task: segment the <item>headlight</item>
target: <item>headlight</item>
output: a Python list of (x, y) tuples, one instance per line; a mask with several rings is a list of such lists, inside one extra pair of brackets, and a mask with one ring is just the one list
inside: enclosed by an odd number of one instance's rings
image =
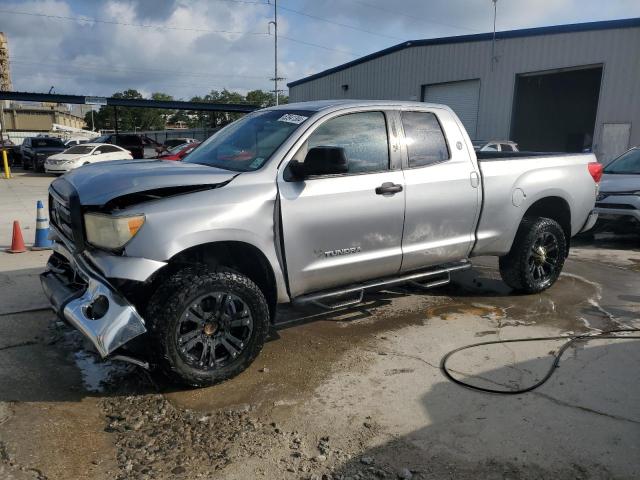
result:
[(144, 215), (124, 216), (114, 216), (102, 214), (89, 213), (84, 215), (86, 233), (88, 242), (95, 246), (110, 249), (117, 249), (122, 247), (135, 236), (146, 220)]

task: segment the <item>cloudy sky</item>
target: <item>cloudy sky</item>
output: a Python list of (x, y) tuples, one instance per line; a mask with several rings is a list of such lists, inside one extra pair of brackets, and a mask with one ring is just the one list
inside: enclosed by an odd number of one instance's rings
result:
[[(106, 96), (127, 88), (135, 88), (146, 94), (162, 91), (184, 99), (216, 89), (226, 88), (245, 92), (255, 88), (271, 89), (273, 73), (273, 37), (268, 35), (268, 22), (273, 19), (273, 7), (264, 0), (45, 0), (15, 1), (0, 0), (0, 30), (8, 34), (14, 90), (46, 92), (53, 85), (56, 93)], [(279, 52), (279, 73), (289, 82), (406, 40), (486, 32), (492, 29), (493, 10), (491, 0), (278, 0)], [(640, 16), (640, 0), (498, 0), (497, 30), (501, 30)]]

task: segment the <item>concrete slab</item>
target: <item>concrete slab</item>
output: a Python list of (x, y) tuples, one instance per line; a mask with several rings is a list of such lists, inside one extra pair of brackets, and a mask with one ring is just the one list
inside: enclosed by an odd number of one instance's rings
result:
[(0, 315), (10, 313), (49, 307), (39, 282), (39, 276), (44, 270), (47, 260), (52, 253), (48, 251), (29, 251), (21, 254), (9, 254), (5, 252), (0, 252)]
[(13, 178), (9, 179), (0, 178), (0, 250), (4, 250), (11, 244), (12, 234), (12, 225), (14, 220), (19, 220), (25, 243), (30, 246), (35, 240), (36, 216), (36, 205), (38, 200), (42, 200), (48, 212), (48, 186), (55, 177), (49, 174), (35, 173), (17, 169), (11, 173)]

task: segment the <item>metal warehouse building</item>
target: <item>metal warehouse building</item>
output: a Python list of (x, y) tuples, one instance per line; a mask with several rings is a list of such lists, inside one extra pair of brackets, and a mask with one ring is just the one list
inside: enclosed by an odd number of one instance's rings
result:
[(308, 77), (289, 83), (290, 101), (345, 98), (415, 100), (447, 104), (455, 110), (467, 128), (472, 139), (509, 139), (517, 141), (524, 150), (536, 150), (578, 152), (591, 147), (603, 163), (623, 152), (630, 146), (640, 144), (640, 18), (497, 32), (493, 43), (493, 33), (410, 41), (391, 47)]

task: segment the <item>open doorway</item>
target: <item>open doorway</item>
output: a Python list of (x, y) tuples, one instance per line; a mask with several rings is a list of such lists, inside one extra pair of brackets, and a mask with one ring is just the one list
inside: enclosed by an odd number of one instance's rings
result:
[(577, 68), (522, 74), (517, 75), (516, 80), (511, 138), (519, 144), (521, 150), (540, 151), (581, 152), (592, 147), (602, 73), (602, 65)]

